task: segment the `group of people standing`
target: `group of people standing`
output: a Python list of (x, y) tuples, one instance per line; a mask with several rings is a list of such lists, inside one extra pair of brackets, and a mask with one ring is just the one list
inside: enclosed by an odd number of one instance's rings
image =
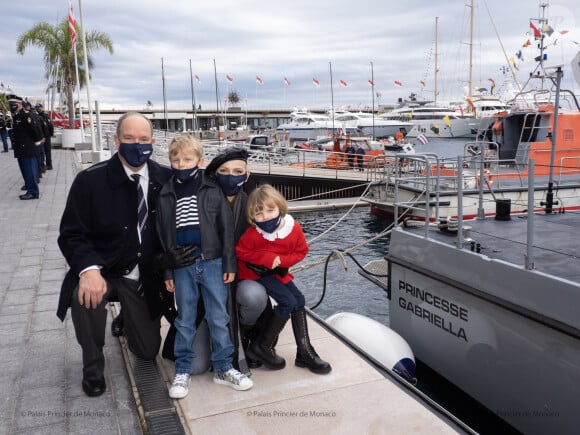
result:
[[(58, 243), (70, 267), (63, 282), (57, 314), (63, 321), (69, 306), (77, 338), (83, 353), (83, 390), (89, 396), (99, 396), (106, 390), (103, 351), (108, 301), (119, 301), (121, 306), (116, 333), (125, 335), (129, 350), (142, 359), (155, 359), (161, 346), (160, 319), (164, 315), (171, 325), (161, 355), (175, 361), (175, 375), (169, 391), (170, 397), (178, 399), (188, 394), (191, 375), (207, 372), (211, 362), (214, 382), (240, 391), (254, 386), (243, 360), (251, 368), (262, 366), (275, 370), (285, 368), (285, 360), (274, 351), (279, 334), (290, 318), (297, 346), (295, 364), (319, 374), (329, 373), (332, 366), (318, 356), (309, 340), (304, 297), (295, 285), (288, 269), (305, 257), (309, 250), (301, 227), (288, 212), (285, 198), (270, 185), (259, 186), (248, 196), (243, 189), (249, 175), (246, 150), (232, 147), (217, 155), (204, 170), (202, 144), (190, 135), (177, 136), (169, 144), (170, 169), (150, 160), (154, 141), (151, 123), (144, 115), (131, 111), (119, 119), (115, 136), (116, 153), (107, 161), (96, 164), (78, 174), (71, 187), (61, 222)], [(238, 328), (242, 337), (242, 347), (238, 348)], [(273, 309), (269, 296), (277, 302)]]
[[(39, 183), (43, 173), (47, 170), (52, 170), (51, 138), (54, 134), (54, 128), (49, 116), (44, 110), (42, 104), (33, 105), (14, 94), (7, 96), (12, 118), (12, 127), (9, 132), (12, 147), (24, 180), (24, 184), (21, 189), (26, 192), (18, 197), (22, 200), (39, 199)], [(0, 126), (0, 132), (3, 142), (3, 152), (8, 152), (7, 140), (5, 136), (8, 132), (5, 118)]]
[(347, 155), (348, 164), (350, 169), (361, 171), (364, 171), (364, 159), (366, 152), (364, 148), (361, 145), (355, 146), (350, 140), (345, 149), (345, 152)]

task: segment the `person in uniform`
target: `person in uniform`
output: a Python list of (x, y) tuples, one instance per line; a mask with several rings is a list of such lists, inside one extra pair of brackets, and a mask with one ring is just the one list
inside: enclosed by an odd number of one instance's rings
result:
[(52, 164), (51, 149), (51, 139), (54, 135), (54, 126), (47, 112), (44, 111), (43, 104), (40, 103), (36, 105), (37, 113), (41, 121), (45, 140), (43, 144), (44, 157), (41, 163), (42, 168), (46, 170), (52, 170), (53, 168)]
[(8, 129), (8, 123), (4, 114), (0, 112), (0, 136), (3, 144), (3, 148), (2, 152), (4, 153), (8, 153), (9, 149), (8, 144), (8, 136), (9, 138)]
[(22, 200), (39, 199), (38, 174), (38, 166), (36, 150), (37, 144), (41, 144), (42, 134), (38, 125), (36, 125), (31, 115), (23, 110), (23, 99), (14, 94), (7, 96), (12, 114), (13, 122), (13, 127), (11, 131), (11, 140), (13, 147), (14, 155), (18, 162), (24, 181), (25, 194), (18, 196)]

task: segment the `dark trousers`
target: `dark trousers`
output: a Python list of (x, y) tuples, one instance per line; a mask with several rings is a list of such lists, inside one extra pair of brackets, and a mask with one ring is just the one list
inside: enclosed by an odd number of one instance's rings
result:
[(284, 317), (289, 317), (292, 312), (304, 308), (305, 304), (305, 300), (304, 296), (292, 281), (285, 284), (283, 283), (273, 276), (266, 276), (256, 280), (266, 288), (267, 294), (273, 298), (277, 302), (277, 306), (274, 309), (275, 313)]
[(124, 334), (129, 348), (136, 356), (148, 360), (155, 359), (161, 345), (160, 326), (160, 317), (152, 321), (148, 306), (144, 298), (138, 294), (138, 281), (123, 278), (107, 280), (107, 291), (100, 305), (94, 309), (81, 306), (78, 300), (78, 286), (74, 291), (71, 306), (71, 314), (77, 340), (82, 349), (83, 363), (83, 378), (96, 379), (103, 377), (105, 361), (103, 350), (105, 338), (107, 311), (106, 305), (110, 299), (118, 299), (122, 307), (124, 327)]
[(25, 184), (26, 189), (26, 193), (35, 196), (39, 196), (38, 177), (38, 161), (36, 157), (23, 157), (17, 159)]
[[(44, 156), (44, 160), (43, 163), (47, 166), (52, 166), (51, 147), (51, 137), (49, 136), (45, 138), (47, 139), (46, 140), (43, 145)], [(43, 168), (45, 167), (43, 164)]]
[(36, 153), (38, 168), (38, 173), (41, 174), (41, 173), (44, 168), (44, 149), (42, 144), (38, 145), (36, 145)]

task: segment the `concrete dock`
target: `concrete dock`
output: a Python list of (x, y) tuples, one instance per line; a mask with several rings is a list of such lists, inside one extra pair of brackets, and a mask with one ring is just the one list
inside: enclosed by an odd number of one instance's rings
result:
[[(167, 385), (173, 375), (173, 364), (161, 358), (145, 367), (128, 352), (122, 339), (113, 338), (107, 328), (105, 351), (107, 392), (100, 397), (88, 398), (81, 389), (82, 367), (80, 346), (76, 342), (70, 312), (63, 324), (55, 315), (61, 285), (67, 266), (57, 245), (60, 218), (66, 201), (66, 196), (79, 165), (78, 152), (56, 148), (53, 152), (53, 170), (45, 173), (40, 184), (40, 199), (23, 201), (18, 198), (23, 181), (12, 153), (0, 154), (0, 345), (2, 357), (0, 361), (0, 435), (25, 434), (72, 434), (215, 433), (338, 434), (365, 433), (382, 434), (411, 432), (421, 434), (464, 432), (454, 421), (389, 377), (381, 374), (319, 325), (310, 321), (313, 344), (334, 367), (332, 374), (319, 376), (293, 366), (295, 347), (290, 325), (286, 327), (280, 338), (279, 353), (287, 359), (287, 368), (279, 372), (257, 369), (253, 372), (254, 388), (245, 392), (238, 392), (212, 383), (212, 372), (194, 377), (189, 396), (181, 401), (168, 400)], [(151, 405), (151, 388), (162, 409)], [(162, 417), (174, 417), (167, 425)]]

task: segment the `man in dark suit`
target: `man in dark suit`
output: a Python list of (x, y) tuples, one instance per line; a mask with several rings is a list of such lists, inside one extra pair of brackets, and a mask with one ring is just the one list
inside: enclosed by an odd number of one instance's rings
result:
[[(69, 305), (77, 339), (82, 348), (83, 358), (83, 390), (89, 397), (100, 396), (105, 390), (103, 350), (108, 301), (119, 300), (123, 311), (124, 331), (129, 348), (134, 354), (144, 359), (155, 359), (160, 346), (160, 316), (166, 304), (172, 304), (173, 298), (165, 298), (165, 288), (162, 277), (154, 266), (154, 258), (161, 250), (155, 231), (156, 202), (161, 186), (171, 177), (170, 169), (150, 160), (154, 140), (151, 123), (144, 115), (130, 111), (119, 119), (115, 139), (116, 153), (107, 161), (96, 164), (78, 174), (71, 187), (60, 225), (59, 246), (70, 267), (62, 285), (57, 316), (63, 321)], [(140, 216), (142, 209), (138, 204), (138, 195), (146, 199), (146, 208)]]

